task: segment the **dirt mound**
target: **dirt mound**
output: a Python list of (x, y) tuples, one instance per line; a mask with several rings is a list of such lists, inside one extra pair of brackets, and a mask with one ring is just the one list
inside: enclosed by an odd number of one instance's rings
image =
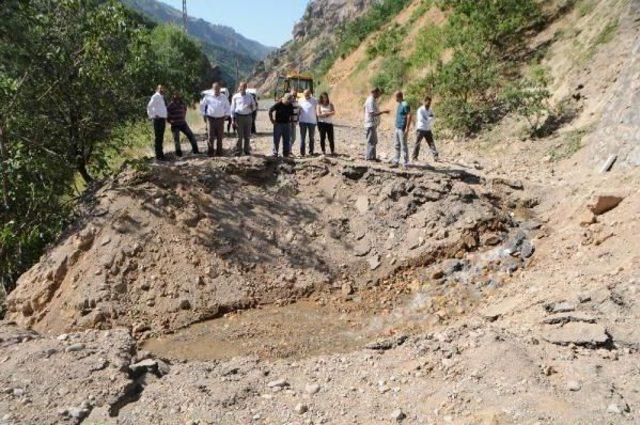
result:
[[(422, 270), (421, 283), (455, 280), (470, 284), (481, 280), (487, 267), (512, 273), (534, 250), (522, 231), (508, 238), (516, 223), (508, 212), (518, 204), (499, 191), (511, 190), (504, 181), (488, 182), (463, 170), (418, 168), (394, 172), (383, 167), (373, 168), (339, 159), (315, 158), (294, 163), (254, 157), (214, 161), (198, 159), (172, 165), (154, 165), (142, 170), (127, 169), (95, 195), (95, 205), (85, 226), (50, 252), (22, 278), (8, 300), (8, 318), (41, 331), (58, 332), (86, 328), (130, 327), (137, 336), (172, 330), (228, 312), (261, 304), (287, 302), (315, 293), (351, 293), (386, 284), (395, 276), (406, 282), (407, 270)], [(492, 249), (479, 269), (469, 259), (506, 240), (507, 246)]]

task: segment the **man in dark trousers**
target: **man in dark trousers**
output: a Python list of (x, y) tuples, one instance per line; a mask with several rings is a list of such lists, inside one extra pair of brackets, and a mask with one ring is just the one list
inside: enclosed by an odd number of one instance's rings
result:
[(187, 123), (186, 119), (187, 107), (179, 93), (175, 93), (170, 104), (167, 107), (168, 116), (167, 121), (171, 126), (171, 131), (173, 135), (175, 146), (175, 152), (178, 157), (182, 156), (180, 141), (180, 133), (182, 132), (188, 139), (192, 147), (192, 154), (199, 154), (198, 146), (194, 135)]
[(165, 158), (163, 151), (164, 131), (165, 133), (167, 114), (167, 109), (164, 97), (165, 88), (161, 85), (158, 85), (157, 90), (151, 98), (147, 106), (147, 110), (148, 118), (152, 120), (154, 129), (155, 139), (154, 146), (156, 159), (164, 162)]
[(282, 138), (283, 143), (283, 157), (291, 157), (291, 138), (290, 136), (291, 124), (294, 114), (294, 108), (292, 104), (292, 96), (289, 94), (285, 94), (280, 101), (274, 104), (269, 110), (269, 117), (274, 127), (272, 153), (274, 157), (278, 157), (279, 144)]
[(204, 96), (200, 104), (200, 109), (202, 114), (208, 122), (208, 156), (221, 156), (223, 152), (224, 124), (226, 119), (230, 117), (230, 106), (227, 97), (222, 93), (220, 84), (216, 82), (212, 85), (212, 90), (206, 91)]

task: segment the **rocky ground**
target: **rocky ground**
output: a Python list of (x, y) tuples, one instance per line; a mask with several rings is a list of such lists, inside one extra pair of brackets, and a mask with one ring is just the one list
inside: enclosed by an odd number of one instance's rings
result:
[[(586, 172), (570, 162), (555, 164), (543, 159), (544, 144), (535, 145), (529, 157), (520, 151), (480, 154), (473, 145), (442, 143), (442, 164), (427, 159), (405, 170), (361, 162), (362, 130), (342, 126), (338, 130), (339, 157), (316, 157), (283, 161), (268, 158), (269, 134), (257, 138), (255, 156), (241, 159), (192, 157), (167, 164), (144, 164), (126, 170), (96, 193), (83, 220), (23, 278), (8, 300), (9, 313), (0, 328), (0, 424), (82, 423), (87, 424), (391, 424), (638, 424), (640, 378), (638, 317), (640, 207), (639, 176), (618, 164), (611, 173)], [(388, 159), (390, 143), (381, 142), (381, 155)]]

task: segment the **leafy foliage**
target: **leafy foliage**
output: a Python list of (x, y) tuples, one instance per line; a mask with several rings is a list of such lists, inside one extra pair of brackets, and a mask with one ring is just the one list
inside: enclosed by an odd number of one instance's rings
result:
[(385, 93), (391, 93), (404, 85), (407, 66), (406, 62), (397, 56), (390, 56), (383, 61), (381, 72), (374, 76), (372, 80), (372, 85), (381, 89)]
[(392, 25), (379, 35), (367, 47), (367, 54), (370, 59), (380, 56), (384, 57), (397, 54), (400, 50), (406, 36), (406, 28), (394, 23)]
[(323, 61), (318, 66), (315, 73), (320, 76), (326, 74), (339, 57), (343, 58), (357, 48), (369, 36), (374, 33), (387, 23), (407, 6), (411, 0), (382, 0), (381, 2), (374, 5), (369, 10), (359, 17), (354, 20), (348, 22), (341, 27), (337, 29), (337, 42), (332, 54), (327, 55)]
[[(10, 287), (20, 273), (36, 261), (47, 243), (55, 238), (68, 221), (74, 201), (73, 183), (79, 173), (86, 182), (91, 182), (93, 176), (103, 177), (109, 168), (109, 154), (122, 146), (122, 140), (114, 136), (114, 129), (123, 123), (143, 117), (145, 103), (156, 82), (163, 82), (190, 95), (197, 93), (206, 64), (197, 45), (174, 28), (151, 28), (115, 0), (6, 0), (0, 11), (0, 66), (0, 142), (2, 188), (2, 201), (0, 235), (0, 283)], [(166, 59), (168, 54), (176, 54), (181, 62)]]
[[(493, 0), (480, 2), (473, 0), (436, 0), (435, 4), (447, 12), (447, 21), (440, 27), (430, 27), (417, 37), (416, 48), (409, 61), (411, 68), (429, 68), (428, 74), (421, 81), (412, 83), (407, 89), (408, 99), (417, 99), (428, 93), (437, 94), (439, 99), (435, 106), (444, 125), (454, 132), (473, 134), (487, 124), (495, 121), (509, 111), (508, 107), (517, 107), (515, 97), (529, 95), (529, 90), (510, 90), (509, 105), (505, 105), (503, 91), (517, 73), (517, 52), (523, 49), (527, 29), (535, 27), (541, 16), (540, 6), (535, 0)], [(522, 101), (519, 107), (524, 111), (524, 104), (532, 104), (532, 99)]]
[(510, 110), (525, 118), (529, 126), (530, 135), (536, 137), (542, 135), (541, 131), (550, 112), (549, 100), (551, 96), (550, 92), (547, 88), (548, 82), (548, 78), (543, 68), (535, 68), (532, 77), (527, 78), (523, 78), (507, 86), (502, 93), (502, 98), (506, 107)]

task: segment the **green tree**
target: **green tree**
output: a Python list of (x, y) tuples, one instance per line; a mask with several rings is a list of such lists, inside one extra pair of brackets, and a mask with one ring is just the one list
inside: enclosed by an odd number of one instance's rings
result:
[[(201, 88), (208, 65), (197, 44), (174, 28), (152, 28), (138, 16), (114, 0), (5, 0), (0, 9), (0, 184), (2, 208), (0, 214), (0, 283), (10, 286), (20, 273), (36, 261), (46, 245), (56, 237), (69, 220), (75, 194), (73, 184), (77, 174), (89, 183), (108, 169), (108, 157), (127, 139), (113, 132), (132, 120), (144, 118), (146, 102), (158, 82), (165, 82), (192, 97)], [(169, 61), (169, 54), (176, 54), (179, 60)]]
[(186, 98), (194, 101), (200, 98), (200, 90), (210, 84), (211, 65), (202, 51), (201, 44), (187, 35), (179, 28), (173, 25), (161, 25), (154, 28), (147, 36), (149, 53), (151, 61), (150, 68), (154, 70), (153, 80), (164, 84), (169, 90), (181, 92)]

